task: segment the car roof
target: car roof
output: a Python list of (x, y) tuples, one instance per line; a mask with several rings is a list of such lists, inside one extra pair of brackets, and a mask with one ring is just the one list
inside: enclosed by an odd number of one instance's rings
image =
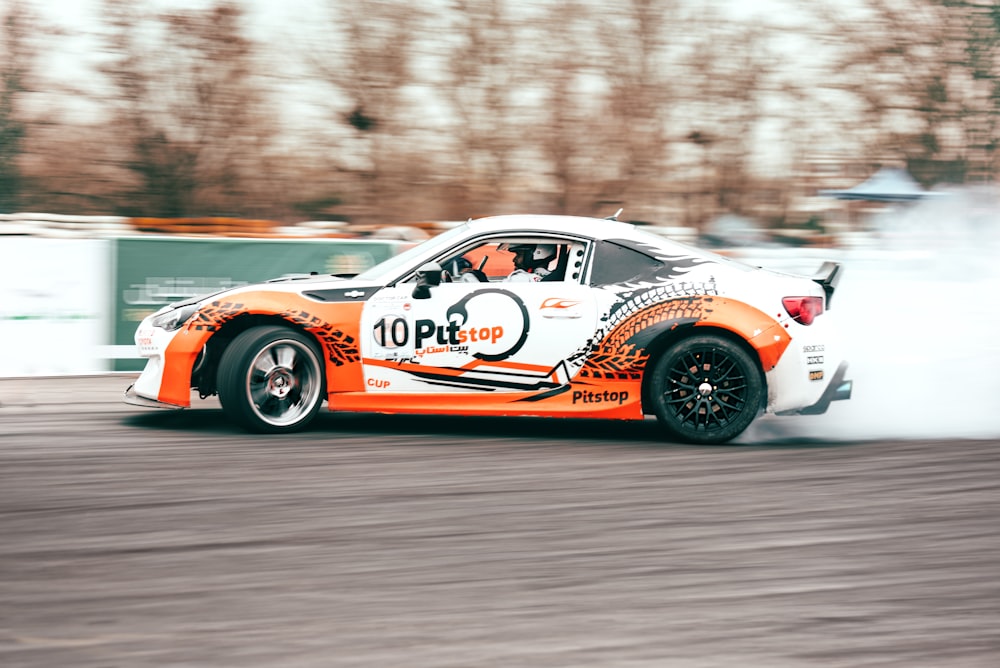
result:
[(497, 231), (512, 232), (551, 232), (583, 235), (597, 239), (634, 238), (636, 234), (636, 225), (614, 220), (578, 216), (535, 214), (511, 214), (494, 216), (471, 220), (467, 223), (471, 231), (478, 233)]

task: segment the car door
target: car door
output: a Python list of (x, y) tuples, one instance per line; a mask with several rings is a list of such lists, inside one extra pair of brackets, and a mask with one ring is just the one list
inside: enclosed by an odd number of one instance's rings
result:
[(430, 288), (429, 298), (415, 299), (413, 281), (384, 288), (365, 303), (361, 332), (366, 391), (406, 393), (479, 393), (547, 391), (568, 383), (578, 370), (595, 332), (597, 309), (593, 289), (580, 283), (578, 271), (571, 279), (548, 282), (446, 282)]

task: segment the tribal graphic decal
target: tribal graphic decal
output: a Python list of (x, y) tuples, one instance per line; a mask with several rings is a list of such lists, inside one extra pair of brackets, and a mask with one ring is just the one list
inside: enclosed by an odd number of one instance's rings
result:
[(574, 356), (575, 360), (582, 358), (583, 365), (580, 372), (581, 378), (639, 379), (648, 357), (646, 348), (653, 338), (663, 332), (683, 324), (690, 324), (702, 319), (718, 292), (713, 278), (706, 282), (683, 282), (618, 293), (622, 300), (611, 309), (606, 321), (598, 330), (588, 347)]
[(631, 250), (646, 256), (654, 258), (662, 264), (645, 273), (641, 273), (623, 285), (658, 284), (663, 284), (675, 279), (681, 278), (693, 269), (704, 264), (712, 264), (712, 260), (686, 255), (666, 255), (659, 248), (631, 240), (623, 239), (614, 239), (610, 242)]
[(240, 315), (248, 312), (242, 303), (234, 302), (214, 301), (199, 308), (193, 320), (188, 324), (188, 328), (197, 331), (203, 331), (216, 332), (222, 325)]
[[(579, 369), (581, 378), (639, 379), (648, 357), (645, 349), (655, 336), (672, 327), (697, 321), (702, 317), (705, 304), (718, 293), (714, 277), (710, 276), (704, 281), (679, 280), (700, 266), (715, 264), (712, 260), (685, 255), (667, 255), (655, 247), (627, 239), (611, 240), (606, 259), (623, 262), (637, 272), (630, 278), (615, 284), (603, 285), (601, 289), (614, 293), (616, 298), (591, 340), (566, 361), (570, 366)], [(649, 263), (641, 266), (644, 257)], [(638, 259), (638, 266), (630, 265)]]
[(701, 319), (713, 300), (711, 296), (672, 298), (635, 311), (631, 308), (619, 309), (618, 314), (624, 311), (633, 313), (623, 319), (615, 318), (618, 324), (597, 344), (586, 358), (579, 374), (581, 378), (639, 380), (648, 357), (646, 347), (655, 336), (662, 332), (680, 325), (694, 323)]
[[(278, 313), (280, 317), (297, 324), (314, 334), (322, 343), (326, 354), (332, 364), (339, 366), (360, 361), (360, 351), (356, 339), (331, 325), (314, 315), (300, 309), (291, 309)], [(230, 301), (213, 301), (200, 309), (195, 318), (188, 326), (193, 330), (215, 332), (223, 325), (241, 315), (250, 314), (249, 310), (242, 302)]]
[(315, 335), (321, 340), (330, 362), (339, 367), (348, 364), (360, 362), (361, 356), (357, 341), (354, 337), (332, 326), (319, 318), (301, 310), (289, 310), (278, 314), (282, 317), (302, 326)]

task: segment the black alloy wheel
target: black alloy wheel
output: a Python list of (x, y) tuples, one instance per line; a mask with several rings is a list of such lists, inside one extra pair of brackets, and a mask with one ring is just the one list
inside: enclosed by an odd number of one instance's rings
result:
[(658, 361), (653, 370), (651, 392), (656, 416), (668, 435), (683, 442), (698, 444), (719, 444), (737, 438), (759, 414), (764, 390), (764, 382), (756, 362), (744, 348), (725, 338), (713, 335), (698, 335), (682, 340), (670, 348)]

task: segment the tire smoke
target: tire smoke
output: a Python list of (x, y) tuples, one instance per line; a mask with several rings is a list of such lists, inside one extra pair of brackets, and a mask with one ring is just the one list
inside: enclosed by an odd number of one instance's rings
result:
[(957, 190), (883, 212), (869, 221), (870, 247), (840, 250), (835, 258), (843, 262), (845, 271), (829, 315), (836, 315), (850, 365), (847, 377), (854, 380), (852, 400), (833, 403), (824, 416), (762, 417), (737, 441), (744, 444), (780, 439), (853, 440), (886, 439), (971, 439), (1000, 437), (1000, 192), (986, 188)]

